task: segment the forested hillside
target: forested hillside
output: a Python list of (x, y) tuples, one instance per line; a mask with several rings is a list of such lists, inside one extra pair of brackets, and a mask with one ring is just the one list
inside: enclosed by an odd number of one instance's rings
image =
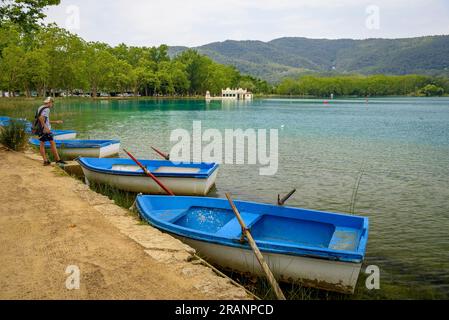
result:
[[(425, 37), (398, 39), (374, 39), (360, 40), (342, 39), (336, 40), (300, 38), (296, 37), (275, 39), (269, 42), (255, 41), (231, 41), (217, 42), (194, 48), (200, 52), (208, 56), (217, 62), (234, 66), (244, 73), (259, 77), (272, 82), (277, 82), (286, 77), (295, 77), (302, 74), (312, 73), (331, 74), (391, 74), (396, 75), (413, 74), (436, 75), (449, 75), (449, 36), (430, 36)], [(169, 53), (173, 56), (187, 49), (186, 47), (171, 47)]]

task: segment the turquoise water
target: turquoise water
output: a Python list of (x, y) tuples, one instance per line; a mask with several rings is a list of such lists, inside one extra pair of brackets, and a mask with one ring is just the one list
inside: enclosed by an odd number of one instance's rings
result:
[[(192, 131), (192, 120), (201, 120), (203, 129), (270, 128), (279, 129), (279, 170), (275, 176), (259, 176), (259, 165), (222, 165), (212, 196), (224, 197), (224, 192), (230, 192), (238, 199), (275, 203), (278, 193), (286, 193), (295, 187), (297, 193), (288, 201), (288, 205), (321, 210), (353, 213), (370, 217), (370, 228), (366, 264), (379, 265), (381, 272), (381, 291), (364, 293), (372, 297), (397, 298), (449, 298), (449, 98), (387, 98), (370, 100), (367, 105), (364, 99), (333, 100), (328, 105), (318, 100), (274, 99), (258, 100), (247, 103), (230, 103), (183, 100), (154, 101), (150, 100), (58, 103), (52, 115), (65, 119), (65, 124), (57, 129), (78, 129), (80, 138), (103, 139), (120, 139), (123, 146), (141, 158), (156, 158), (151, 145), (168, 152), (174, 144), (169, 141), (171, 131), (180, 127)], [(358, 283), (363, 292), (363, 279)]]

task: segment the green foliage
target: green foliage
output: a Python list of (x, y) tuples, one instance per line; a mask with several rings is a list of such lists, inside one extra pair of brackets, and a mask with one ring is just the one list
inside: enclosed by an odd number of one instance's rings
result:
[(35, 30), (27, 35), (14, 25), (9, 23), (0, 28), (0, 90), (29, 96), (36, 94), (41, 96), (59, 93), (87, 92), (95, 97), (102, 93), (120, 94), (131, 92), (135, 95), (204, 95), (208, 90), (215, 94), (219, 94), (222, 88), (244, 86), (259, 93), (271, 88), (266, 82), (249, 76), (243, 76), (233, 67), (219, 64), (193, 50), (189, 50), (171, 60), (166, 44), (156, 47), (129, 47), (123, 44), (114, 47), (98, 42), (87, 42), (75, 35), (52, 24)]
[(444, 89), (433, 84), (429, 84), (419, 90), (419, 94), (421, 95), (428, 96), (442, 96), (444, 93)]
[(11, 120), (8, 126), (4, 127), (0, 127), (0, 143), (12, 150), (19, 151), (24, 149), (27, 144), (28, 137), (26, 133), (26, 123), (23, 121)]
[(6, 23), (11, 22), (18, 25), (24, 32), (30, 32), (38, 28), (38, 23), (46, 16), (42, 11), (48, 6), (58, 5), (61, 0), (1, 0), (0, 13), (0, 28)]
[(377, 96), (400, 95), (409, 95), (416, 94), (420, 88), (433, 81), (432, 77), (417, 75), (395, 76), (376, 75), (372, 76), (337, 76), (331, 77), (309, 76), (303, 76), (296, 80), (288, 78), (281, 82), (277, 88), (277, 93), (283, 95), (311, 96), (328, 97), (332, 94), (335, 96)]
[(137, 195), (136, 193), (128, 192), (121, 190), (106, 184), (102, 184), (89, 181), (89, 186), (92, 190), (96, 192), (104, 195), (108, 197), (109, 199), (114, 200), (115, 204), (116, 204), (128, 210), (134, 203)]
[(190, 84), (190, 88), (189, 93), (194, 94), (202, 94), (209, 90), (213, 94), (217, 94), (221, 92), (221, 89), (237, 85), (240, 75), (235, 68), (218, 64), (214, 62), (209, 58), (200, 54), (194, 50), (188, 50), (177, 56), (174, 60), (184, 65), (187, 78)]
[[(366, 75), (379, 74), (424, 74), (434, 76), (440, 75), (449, 76), (449, 35), (401, 39), (375, 39), (359, 40), (341, 39), (337, 40), (313, 39), (294, 37), (276, 39), (268, 42), (254, 41), (228, 41), (212, 43), (195, 48), (199, 53), (207, 55), (216, 62), (234, 66), (241, 72), (259, 77), (272, 83), (276, 83), (287, 77), (296, 77), (307, 74), (318, 73), (325, 75), (340, 74), (362, 74)], [(177, 55), (186, 50), (186, 47), (170, 47), (170, 55)]]

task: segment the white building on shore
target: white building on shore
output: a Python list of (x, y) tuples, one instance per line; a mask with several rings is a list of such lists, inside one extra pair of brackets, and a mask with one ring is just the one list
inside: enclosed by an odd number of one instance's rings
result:
[(253, 98), (253, 94), (246, 89), (238, 88), (239, 89), (235, 89), (225, 88), (227, 89), (222, 89), (222, 93), (220, 97), (212, 97), (211, 98), (209, 90), (206, 94), (206, 99), (209, 100), (252, 100)]

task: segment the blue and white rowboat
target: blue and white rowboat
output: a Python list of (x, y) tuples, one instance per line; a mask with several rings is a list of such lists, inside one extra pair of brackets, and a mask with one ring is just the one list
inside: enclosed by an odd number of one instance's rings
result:
[[(119, 153), (120, 145), (120, 140), (56, 140), (55, 142), (58, 149), (63, 155), (65, 159), (74, 159), (78, 157), (96, 157), (100, 158), (109, 157), (113, 156)], [(33, 146), (38, 147), (40, 146), (40, 141), (32, 137), (29, 141)], [(45, 146), (48, 150), (50, 147), (50, 143), (46, 142)]]
[(13, 120), (25, 123), (25, 129), (27, 133), (31, 133), (32, 124), (28, 121), (25, 119), (20, 119), (12, 118), (5, 116), (1, 116), (0, 119), (0, 126), (5, 127), (10, 125), (12, 119)]
[[(368, 236), (368, 218), (357, 216), (240, 201), (234, 201), (245, 222), (270, 268), (278, 279), (288, 282), (299, 282), (305, 285), (321, 289), (345, 293), (353, 293), (365, 254)], [(137, 206), (142, 217), (158, 228), (170, 233), (197, 250), (199, 254), (214, 263), (232, 270), (259, 275), (263, 272), (253, 252), (247, 243), (241, 242), (242, 230), (227, 200), (215, 198), (188, 197), (146, 196), (140, 195), (137, 198)]]
[[(65, 140), (76, 139), (77, 133), (76, 131), (70, 130), (52, 130), (53, 135), (55, 140)], [(24, 119), (16, 119), (4, 116), (3, 116), (1, 117), (0, 118), (0, 126), (7, 126), (9, 125), (11, 120), (15, 120), (24, 121), (26, 124), (26, 132), (31, 135), (32, 127), (32, 123)]]
[[(109, 159), (79, 158), (77, 160), (82, 167), (86, 180), (98, 183), (107, 184), (122, 190), (140, 193), (153, 194), (167, 194), (164, 190), (150, 178), (144, 174), (141, 168), (131, 159), (121, 159), (117, 158)], [(176, 163), (164, 160), (139, 160), (145, 167), (176, 195), (206, 195), (214, 185), (218, 172), (218, 164), (212, 163)]]

